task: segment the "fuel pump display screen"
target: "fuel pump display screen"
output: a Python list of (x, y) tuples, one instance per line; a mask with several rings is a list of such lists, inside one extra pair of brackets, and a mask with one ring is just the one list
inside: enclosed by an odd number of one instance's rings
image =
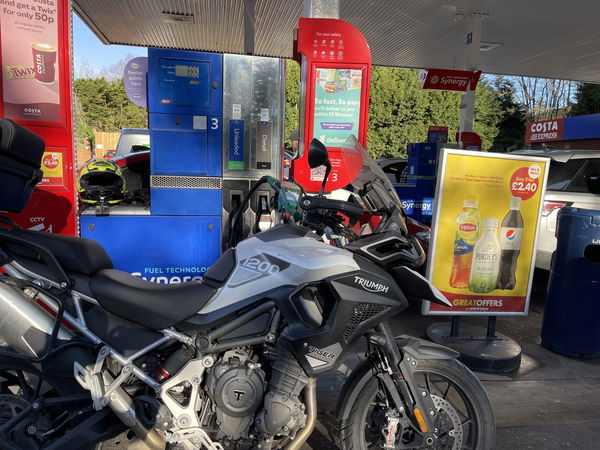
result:
[(185, 65), (176, 65), (175, 68), (175, 75), (178, 77), (184, 77), (199, 78), (199, 67), (195, 66)]
[(160, 67), (159, 72), (159, 95), (160, 103), (176, 106), (191, 106), (206, 107), (209, 103), (209, 79), (210, 63), (201, 61), (190, 61), (161, 58), (159, 63)]

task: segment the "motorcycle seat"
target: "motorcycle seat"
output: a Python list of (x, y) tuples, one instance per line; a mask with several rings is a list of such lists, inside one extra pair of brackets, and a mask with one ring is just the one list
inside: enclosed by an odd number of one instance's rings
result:
[(203, 308), (218, 290), (200, 281), (195, 281), (179, 284), (163, 284), (153, 283), (121, 271), (110, 269), (100, 271), (91, 278), (90, 287), (94, 296), (102, 307), (111, 313), (152, 329), (158, 330), (168, 328), (194, 315)]
[(27, 267), (28, 260), (35, 263), (43, 260), (36, 250), (23, 243), (15, 241), (12, 237), (44, 247), (49, 250), (67, 273), (72, 272), (84, 275), (90, 276), (103, 269), (113, 269), (113, 264), (109, 256), (100, 244), (92, 240), (78, 237), (42, 232), (19, 229), (1, 230), (0, 231), (0, 246), (8, 255)]

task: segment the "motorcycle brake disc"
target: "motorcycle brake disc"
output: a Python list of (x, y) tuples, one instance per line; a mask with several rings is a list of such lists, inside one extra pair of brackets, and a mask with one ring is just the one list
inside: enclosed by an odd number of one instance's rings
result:
[[(437, 415), (436, 426), (439, 430), (438, 435), (442, 432), (447, 432), (448, 438), (454, 439), (451, 450), (461, 450), (463, 439), (463, 430), (460, 418), (458, 413), (454, 407), (449, 402), (442, 398), (435, 395), (431, 395), (431, 398), (438, 413)], [(444, 448), (448, 448), (445, 445)]]

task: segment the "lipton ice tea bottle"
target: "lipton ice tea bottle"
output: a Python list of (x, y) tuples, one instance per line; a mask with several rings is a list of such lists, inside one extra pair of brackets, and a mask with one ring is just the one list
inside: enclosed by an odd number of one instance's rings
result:
[(474, 246), (481, 236), (481, 223), (480, 214), (477, 201), (473, 200), (465, 200), (456, 221), (457, 225), (454, 246), (453, 266), (451, 271), (449, 283), (452, 288), (464, 289), (468, 288), (471, 269), (471, 265)]

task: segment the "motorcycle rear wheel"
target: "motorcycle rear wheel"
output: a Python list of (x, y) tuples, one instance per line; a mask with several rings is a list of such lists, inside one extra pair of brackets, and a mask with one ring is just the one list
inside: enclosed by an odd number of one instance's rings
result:
[[(415, 372), (415, 378), (420, 387), (427, 389), (431, 395), (438, 412), (435, 421), (439, 441), (429, 448), (449, 450), (490, 450), (494, 448), (495, 434), (495, 420), (491, 404), (487, 395), (480, 383), (470, 370), (456, 360), (430, 360), (420, 361)], [(387, 405), (394, 404), (377, 377), (373, 376), (367, 383), (353, 405), (348, 418), (341, 423), (341, 443), (344, 450), (383, 448), (383, 433), (387, 423), (386, 414), (396, 414), (401, 418), (396, 437), (395, 449), (418, 448), (412, 441), (416, 436), (415, 428), (406, 417), (393, 411)]]

